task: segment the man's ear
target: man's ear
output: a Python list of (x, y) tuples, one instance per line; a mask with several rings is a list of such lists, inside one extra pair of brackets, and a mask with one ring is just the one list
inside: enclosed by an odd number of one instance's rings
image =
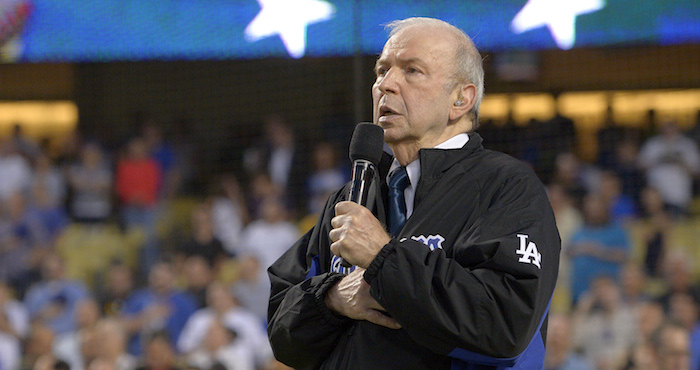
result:
[(453, 121), (458, 119), (467, 114), (471, 110), (475, 103), (476, 97), (476, 86), (473, 84), (468, 84), (463, 86), (457, 91), (458, 95), (450, 110), (449, 118)]

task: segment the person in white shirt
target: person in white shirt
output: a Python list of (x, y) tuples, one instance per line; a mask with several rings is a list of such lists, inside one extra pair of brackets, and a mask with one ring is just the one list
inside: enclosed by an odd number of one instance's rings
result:
[(127, 333), (119, 320), (112, 318), (108, 318), (98, 321), (95, 327), (96, 342), (98, 343), (97, 352), (98, 357), (90, 363), (90, 368), (97, 365), (101, 362), (111, 365), (116, 370), (130, 370), (135, 368), (138, 360), (133, 356), (127, 353), (126, 347), (127, 343)]
[(264, 365), (272, 360), (272, 351), (263, 326), (256, 316), (237, 305), (227, 286), (217, 281), (209, 285), (207, 292), (207, 307), (196, 311), (188, 320), (176, 344), (177, 350), (182, 353), (191, 355), (202, 349), (211, 327), (218, 321), (226, 328), (236, 333), (236, 344), (246, 348), (246, 356), (250, 356), (258, 366)]
[(0, 279), (0, 369), (19, 369), (21, 358), (21, 342), (27, 335), (29, 331), (29, 315), (22, 303), (12, 298), (8, 286)]
[(658, 190), (670, 211), (675, 214), (686, 214), (692, 198), (693, 179), (700, 171), (700, 150), (693, 140), (683, 135), (676, 123), (672, 121), (666, 121), (660, 125), (660, 134), (651, 138), (641, 147), (638, 160), (639, 166), (646, 171), (648, 185)]
[(278, 197), (270, 196), (263, 200), (262, 207), (262, 217), (252, 222), (244, 229), (240, 244), (245, 248), (246, 254), (254, 254), (260, 258), (261, 268), (266, 269), (284, 253), (299, 238), (299, 232), (295, 225), (287, 220), (287, 211)]
[(243, 341), (238, 338), (236, 332), (227, 327), (219, 320), (215, 319), (209, 326), (203, 342), (198, 348), (187, 356), (187, 362), (190, 366), (194, 366), (204, 369), (208, 368), (212, 369), (214, 365), (218, 364), (229, 370), (255, 370), (255, 365), (254, 356), (248, 349)]
[(3, 178), (0, 182), (0, 200), (7, 200), (16, 193), (25, 191), (28, 187), (30, 183), (32, 175), (32, 170), (27, 160), (17, 152), (14, 144), (10, 140), (3, 143), (0, 142), (0, 178)]

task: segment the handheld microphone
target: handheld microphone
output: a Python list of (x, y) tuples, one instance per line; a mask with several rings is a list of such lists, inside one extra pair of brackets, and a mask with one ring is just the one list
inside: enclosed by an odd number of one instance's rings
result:
[[(383, 152), (384, 136), (384, 131), (380, 126), (367, 122), (362, 122), (357, 125), (353, 133), (349, 148), (349, 156), (353, 163), (352, 177), (349, 195), (349, 200), (364, 206), (367, 206), (367, 199), (371, 182)], [(342, 259), (341, 266), (346, 267), (352, 266), (346, 261)]]

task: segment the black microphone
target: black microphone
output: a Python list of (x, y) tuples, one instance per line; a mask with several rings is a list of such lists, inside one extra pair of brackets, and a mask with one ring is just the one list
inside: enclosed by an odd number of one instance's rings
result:
[[(353, 167), (351, 185), (349, 195), (349, 200), (364, 206), (367, 206), (367, 199), (370, 185), (383, 152), (384, 136), (384, 131), (380, 126), (367, 122), (363, 122), (358, 124), (354, 130), (349, 149), (349, 156), (353, 163)], [(341, 258), (341, 266), (346, 267), (352, 266), (346, 261)]]

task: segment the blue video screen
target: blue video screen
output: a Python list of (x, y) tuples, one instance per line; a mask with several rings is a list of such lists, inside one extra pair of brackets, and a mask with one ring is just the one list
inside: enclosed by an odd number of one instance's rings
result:
[(354, 0), (34, 0), (0, 0), (0, 58), (7, 62), (95, 61), (241, 59), (277, 57), (288, 58), (338, 56), (379, 53), (387, 37), (384, 25), (393, 20), (416, 16), (436, 17), (455, 25), (469, 34), (481, 51), (532, 50), (647, 44), (667, 45), (700, 42), (700, 2), (696, 0), (596, 0), (574, 1), (550, 0), (452, 0), (440, 1)]

